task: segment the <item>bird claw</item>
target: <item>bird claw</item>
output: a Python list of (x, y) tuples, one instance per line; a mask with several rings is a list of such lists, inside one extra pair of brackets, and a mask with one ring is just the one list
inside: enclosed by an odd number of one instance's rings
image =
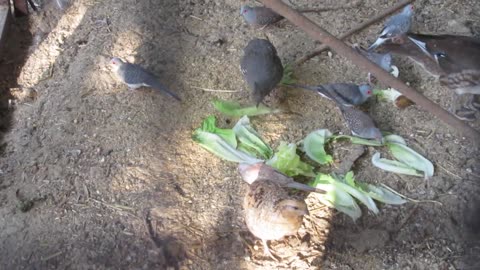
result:
[(477, 111), (480, 111), (480, 95), (474, 95), (472, 94), (465, 103), (464, 107), (465, 106), (470, 109)]
[(475, 111), (468, 108), (466, 108), (462, 106), (463, 107), (459, 109), (454, 112), (454, 115), (459, 119), (465, 121), (472, 121), (476, 120)]
[(263, 240), (262, 241), (264, 249), (264, 253), (275, 261), (278, 262), (280, 261), (280, 257), (277, 255), (274, 256), (274, 255), (270, 250), (268, 246), (267, 241)]

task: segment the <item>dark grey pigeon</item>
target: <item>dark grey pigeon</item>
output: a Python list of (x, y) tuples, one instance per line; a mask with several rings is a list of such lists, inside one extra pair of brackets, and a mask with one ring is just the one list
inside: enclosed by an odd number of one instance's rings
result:
[(410, 31), (412, 20), (414, 8), (411, 3), (403, 8), (402, 12), (399, 13), (391, 17), (385, 22), (384, 27), (376, 41), (368, 48), (369, 51), (373, 50), (386, 41), (396, 36), (404, 34)]
[(328, 84), (316, 86), (308, 86), (292, 84), (292, 86), (309, 90), (315, 91), (322, 96), (330, 100), (335, 99), (343, 105), (347, 106), (351, 106), (360, 105), (367, 101), (367, 100), (372, 94), (372, 90), (370, 86), (366, 84), (359, 85), (350, 83), (335, 83), (333, 84)]
[(241, 70), (245, 80), (251, 89), (253, 99), (257, 106), (278, 84), (281, 80), (283, 76), (283, 66), (275, 48), (268, 40), (260, 39), (252, 39), (244, 49), (244, 54), (241, 60)]
[(110, 65), (117, 76), (120, 79), (132, 89), (136, 89), (142, 87), (149, 87), (159, 91), (162, 91), (179, 101), (182, 101), (177, 95), (169, 90), (161, 83), (158, 80), (155, 76), (145, 69), (138, 65), (125, 62), (118, 58), (114, 58), (110, 60)]

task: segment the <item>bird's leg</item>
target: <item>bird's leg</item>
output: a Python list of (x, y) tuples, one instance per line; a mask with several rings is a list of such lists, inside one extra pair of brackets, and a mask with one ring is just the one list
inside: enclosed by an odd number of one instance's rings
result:
[[(475, 114), (475, 110), (469, 107), (471, 100), (472, 102), (472, 98), (471, 96), (459, 95), (454, 95), (454, 98), (452, 104), (452, 111), (456, 117), (462, 120), (467, 121), (473, 121), (476, 119)], [(465, 101), (464, 98), (468, 98)]]
[(274, 260), (278, 262), (279, 262), (279, 259), (274, 256), (270, 250), (267, 243), (267, 240), (262, 240), (264, 251), (264, 253), (270, 257)]
[(472, 109), (473, 110), (480, 111), (480, 95), (474, 94), (472, 94), (469, 99), (468, 102), (468, 107)]
[(468, 121), (473, 121), (476, 119), (475, 115), (475, 111), (473, 111), (469, 109), (462, 106), (463, 107), (455, 111), (455, 116), (461, 120)]

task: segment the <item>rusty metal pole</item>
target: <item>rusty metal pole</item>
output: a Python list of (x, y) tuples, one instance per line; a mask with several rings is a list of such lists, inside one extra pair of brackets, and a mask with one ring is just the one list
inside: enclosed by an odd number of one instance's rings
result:
[(287, 19), (295, 25), (304, 31), (313, 38), (323, 43), (339, 54), (352, 62), (359, 67), (370, 72), (381, 82), (399, 91), (408, 98), (455, 129), (477, 141), (480, 140), (480, 133), (439, 106), (418, 92), (390, 74), (363, 56), (359, 54), (349, 46), (326, 31), (309, 19), (288, 6), (279, 0), (261, 0), (262, 3)]
[[(339, 36), (338, 39), (343, 40), (347, 39), (354, 34), (363, 30), (369, 26), (376, 23), (381, 20), (390, 15), (394, 13), (405, 6), (415, 1), (416, 0), (404, 0), (396, 5), (369, 19), (357, 25), (351, 29), (347, 32)], [(306, 55), (295, 62), (296, 65), (301, 65), (312, 58), (316, 56), (329, 49), (329, 47), (323, 44), (314, 51)]]

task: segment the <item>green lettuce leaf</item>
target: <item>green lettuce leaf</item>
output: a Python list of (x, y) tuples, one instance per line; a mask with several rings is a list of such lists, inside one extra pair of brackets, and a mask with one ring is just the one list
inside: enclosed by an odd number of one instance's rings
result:
[(200, 130), (206, 132), (215, 134), (219, 136), (225, 140), (228, 143), (235, 148), (237, 147), (237, 142), (236, 138), (235, 133), (232, 129), (223, 129), (216, 127), (216, 120), (215, 116), (211, 115), (206, 118), (202, 123)]
[(352, 187), (364, 193), (375, 200), (379, 201), (386, 204), (391, 204), (398, 205), (408, 202), (398, 195), (385, 188), (376, 186), (371, 184), (357, 182), (354, 177), (352, 170), (345, 176), (345, 182)]
[(225, 160), (233, 162), (241, 163), (254, 164), (263, 161), (236, 149), (232, 145), (228, 143), (220, 136), (216, 134), (207, 132), (200, 129), (198, 129), (193, 133), (192, 139), (196, 142), (202, 147), (219, 157)]
[[(234, 127), (233, 130), (238, 139), (240, 143), (239, 147), (253, 154), (257, 153), (261, 158), (265, 159), (269, 159), (273, 155), (273, 151), (269, 145), (265, 143), (256, 131), (252, 127), (250, 124), (250, 120), (247, 116), (243, 116), (237, 123)], [(255, 151), (250, 151), (247, 149), (252, 149)]]
[(271, 166), (283, 173), (289, 176), (293, 176), (302, 175), (307, 176), (314, 177), (313, 167), (308, 164), (301, 161), (299, 156), (296, 152), (296, 145), (292, 143), (288, 144), (282, 141), (276, 152), (272, 158), (265, 163)]
[(311, 159), (323, 165), (333, 162), (333, 158), (331, 155), (327, 154), (324, 147), (328, 140), (332, 135), (330, 131), (326, 129), (320, 129), (309, 134), (303, 141), (303, 150), (307, 155)]
[(228, 116), (235, 117), (249, 116), (253, 116), (267, 114), (278, 113), (282, 111), (278, 109), (274, 109), (264, 106), (266, 105), (261, 104), (257, 107), (258, 106), (252, 106), (242, 107), (239, 103), (230, 101), (214, 100), (213, 103), (215, 109)]

